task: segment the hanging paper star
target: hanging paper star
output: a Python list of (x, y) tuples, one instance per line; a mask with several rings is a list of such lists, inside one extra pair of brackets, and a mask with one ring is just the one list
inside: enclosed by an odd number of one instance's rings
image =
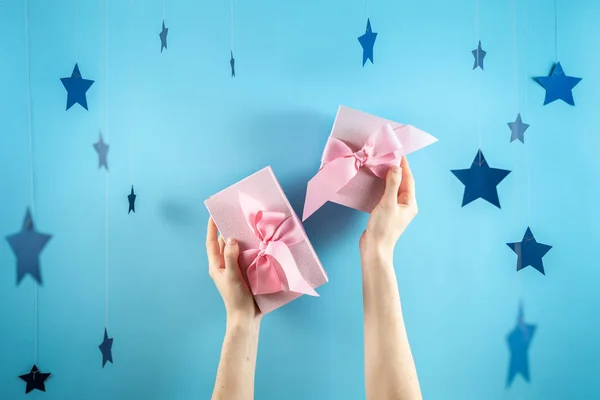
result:
[(462, 204), (463, 207), (475, 200), (481, 198), (485, 200), (499, 208), (500, 206), (497, 190), (497, 186), (511, 171), (489, 167), (488, 164), (480, 149), (469, 169), (455, 170), (451, 171), (465, 186)]
[(162, 25), (162, 29), (159, 35), (161, 42), (161, 54), (163, 51), (163, 49), (167, 49), (167, 39), (168, 31), (169, 29), (165, 27), (165, 24), (163, 19)]
[(44, 373), (40, 372), (35, 364), (34, 364), (29, 374), (20, 375), (19, 378), (25, 382), (26, 382), (26, 386), (25, 393), (27, 394), (33, 390), (37, 390), (45, 392), (45, 382), (51, 374), (49, 373)]
[(540, 272), (545, 275), (545, 273), (542, 259), (552, 247), (552, 246), (537, 242), (530, 228), (528, 227), (521, 242), (507, 243), (507, 245), (518, 255), (517, 264), (517, 272), (530, 265)]
[(572, 90), (582, 79), (582, 78), (567, 76), (565, 73), (559, 61), (553, 68), (549, 76), (537, 77), (534, 78), (538, 83), (546, 89), (544, 105), (551, 103), (559, 99), (571, 105), (575, 106), (573, 97)]
[(132, 210), (135, 214), (135, 200), (137, 196), (134, 192), (134, 188), (132, 184), (131, 192), (128, 196), (129, 208), (128, 215)]
[(67, 101), (66, 110), (68, 110), (76, 103), (80, 104), (84, 109), (88, 110), (86, 93), (95, 81), (82, 78), (77, 62), (70, 77), (61, 78), (61, 81), (64, 87), (67, 91)]
[(527, 324), (524, 322), (522, 305), (519, 312), (517, 323), (515, 327), (507, 336), (507, 340), (510, 352), (510, 358), (509, 367), (506, 384), (507, 387), (511, 385), (517, 374), (520, 374), (528, 383), (530, 379), (528, 356), (528, 351), (534, 334), (536, 329), (536, 325)]
[(107, 159), (107, 154), (109, 149), (109, 145), (105, 144), (103, 140), (102, 134), (100, 131), (98, 143), (97, 141), (93, 146), (98, 154), (99, 160), (99, 170), (103, 165), (107, 171), (108, 170)]
[(233, 52), (231, 51), (230, 65), (231, 69), (231, 77), (235, 77), (235, 60), (233, 56)]
[(113, 363), (112, 352), (113, 338), (109, 338), (107, 334), (107, 330), (105, 327), (104, 337), (103, 341), (99, 346), (99, 348), (102, 354), (102, 367), (104, 368), (105, 364), (108, 362)]
[(524, 132), (528, 129), (530, 125), (523, 123), (520, 113), (519, 113), (516, 118), (515, 122), (511, 122), (507, 123), (511, 131), (511, 142), (517, 139), (524, 143)]
[(363, 35), (358, 38), (358, 40), (361, 45), (363, 49), (363, 60), (362, 64), (363, 68), (367, 60), (369, 60), (374, 64), (373, 57), (373, 49), (377, 35), (377, 33), (373, 33), (370, 22), (368, 18), (366, 27), (366, 31)]
[(479, 41), (477, 49), (473, 50), (472, 53), (475, 59), (474, 61), (473, 70), (474, 70), (478, 67), (480, 67), (483, 71), (484, 67), (484, 59), (487, 53), (487, 52), (483, 50), (481, 45), (481, 41)]
[(43, 234), (35, 231), (34, 222), (28, 207), (24, 220), (21, 231), (6, 238), (17, 259), (17, 286), (27, 273), (41, 285), (42, 281), (40, 270), (39, 255), (46, 245), (52, 236), (47, 234)]

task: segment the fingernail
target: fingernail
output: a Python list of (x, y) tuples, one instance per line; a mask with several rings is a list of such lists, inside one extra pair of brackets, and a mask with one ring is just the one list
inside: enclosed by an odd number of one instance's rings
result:
[(235, 246), (237, 242), (236, 239), (232, 238), (228, 238), (230, 239), (227, 239), (227, 244), (233, 246), (234, 244)]
[(398, 173), (402, 170), (399, 167), (394, 165), (392, 168), (392, 172), (394, 173)]

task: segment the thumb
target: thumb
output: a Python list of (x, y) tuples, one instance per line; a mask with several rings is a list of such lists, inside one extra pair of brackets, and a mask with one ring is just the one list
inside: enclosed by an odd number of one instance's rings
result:
[(402, 180), (402, 169), (398, 166), (393, 166), (388, 172), (386, 178), (386, 184), (384, 193), (381, 202), (391, 205), (395, 205), (398, 204), (398, 194), (399, 190)]
[(239, 254), (239, 246), (237, 241), (233, 238), (228, 238), (223, 253), (225, 264), (225, 269), (227, 274), (235, 274), (236, 277), (239, 272), (239, 266), (238, 262)]

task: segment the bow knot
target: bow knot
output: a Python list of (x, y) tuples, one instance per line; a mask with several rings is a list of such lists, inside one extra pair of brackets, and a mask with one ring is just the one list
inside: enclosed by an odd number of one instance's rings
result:
[(355, 165), (357, 169), (363, 167), (366, 163), (369, 157), (367, 153), (366, 149), (362, 149), (352, 154), (354, 157), (356, 161), (355, 160)]
[(263, 205), (255, 199), (241, 192), (239, 196), (240, 205), (244, 214), (246, 221), (256, 237), (256, 245), (240, 253), (244, 264), (248, 265), (246, 273), (251, 290), (255, 295), (276, 293), (283, 291), (287, 291), (318, 296), (312, 287), (302, 276), (289, 247), (305, 240), (302, 230), (293, 217), (287, 216), (281, 212), (267, 211)]

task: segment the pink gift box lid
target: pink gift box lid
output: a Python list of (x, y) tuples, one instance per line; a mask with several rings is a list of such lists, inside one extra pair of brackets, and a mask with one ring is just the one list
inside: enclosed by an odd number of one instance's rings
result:
[[(437, 138), (421, 130), (410, 125), (405, 125), (344, 106), (340, 105), (330, 135), (343, 141), (355, 151), (360, 150), (372, 134), (376, 133), (384, 124), (390, 124), (403, 147), (402, 152), (404, 156), (436, 142)], [(380, 200), (385, 188), (385, 181), (379, 178), (366, 169), (362, 167), (355, 177), (346, 185), (328, 200), (364, 212), (370, 213)]]
[[(250, 196), (261, 202), (267, 210), (281, 212), (292, 217), (301, 229), (304, 237), (304, 241), (295, 245), (289, 246), (290, 251), (296, 262), (303, 278), (314, 288), (321, 286), (329, 280), (311, 244), (301, 223), (280, 186), (271, 168), (268, 166), (208, 198), (204, 203), (224, 238), (234, 237), (239, 243), (241, 251), (258, 247), (259, 242), (246, 221), (239, 202), (239, 193), (241, 192)], [(266, 314), (288, 303), (302, 295), (294, 292), (277, 292), (279, 293), (255, 295), (255, 300), (262, 313)], [(241, 270), (245, 272), (249, 265), (240, 265)]]

